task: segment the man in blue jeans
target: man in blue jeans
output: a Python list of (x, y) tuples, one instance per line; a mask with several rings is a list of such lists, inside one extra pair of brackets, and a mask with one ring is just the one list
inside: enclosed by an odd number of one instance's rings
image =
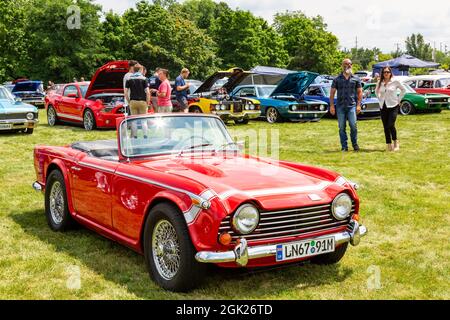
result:
[[(342, 64), (343, 72), (333, 80), (330, 93), (330, 113), (334, 116), (336, 114), (338, 119), (340, 140), (342, 149), (341, 150), (345, 152), (348, 151), (348, 139), (346, 129), (346, 123), (349, 122), (351, 140), (354, 151), (359, 151), (359, 148), (357, 140), (357, 114), (361, 113), (362, 87), (360, 79), (352, 74), (352, 63), (350, 59), (345, 59)], [(337, 106), (334, 105), (334, 98), (337, 89)]]

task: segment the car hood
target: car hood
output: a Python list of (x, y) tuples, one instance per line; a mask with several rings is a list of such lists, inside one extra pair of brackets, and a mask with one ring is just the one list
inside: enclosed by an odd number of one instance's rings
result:
[(304, 71), (300, 71), (302, 72), (291, 73), (286, 76), (278, 85), (271, 94), (271, 97), (283, 95), (288, 95), (301, 96), (304, 92), (313, 82), (320, 74)]
[[(266, 210), (279, 208), (281, 200), (285, 207), (295, 207), (309, 205), (318, 205), (317, 201), (310, 199), (309, 194), (319, 195), (322, 203), (330, 203), (337, 192), (342, 191), (342, 187), (338, 186), (334, 182), (308, 172), (294, 169), (285, 165), (278, 165), (277, 161), (254, 158), (249, 158), (230, 156), (212, 156), (193, 160), (191, 157), (176, 157), (168, 159), (142, 162), (137, 165), (150, 169), (156, 170), (175, 175), (199, 182), (214, 192), (229, 211), (233, 211), (237, 205), (247, 201), (256, 201)], [(334, 193), (326, 189), (332, 186), (337, 189)]]
[(38, 111), (36, 107), (29, 104), (24, 103), (20, 102), (16, 102), (4, 99), (0, 99), (0, 114), (11, 113), (33, 112), (34, 112)]
[(128, 73), (129, 67), (128, 61), (112, 61), (99, 68), (94, 75), (91, 81), (85, 96), (87, 98), (94, 94), (107, 93), (123, 93), (123, 79), (126, 73)]
[(228, 80), (222, 87), (226, 89), (230, 94), (234, 88), (238, 86), (247, 76), (251, 74), (251, 73), (244, 70), (240, 68), (234, 68), (227, 71), (219, 71), (214, 74), (204, 81), (200, 87), (193, 93), (196, 94), (202, 93), (210, 91), (214, 84), (220, 79), (227, 77), (229, 78)]

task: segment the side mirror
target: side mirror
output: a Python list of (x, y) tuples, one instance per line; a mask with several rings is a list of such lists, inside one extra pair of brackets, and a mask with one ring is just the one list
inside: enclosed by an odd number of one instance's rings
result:
[(75, 93), (70, 93), (66, 96), (69, 98), (76, 98), (79, 96)]

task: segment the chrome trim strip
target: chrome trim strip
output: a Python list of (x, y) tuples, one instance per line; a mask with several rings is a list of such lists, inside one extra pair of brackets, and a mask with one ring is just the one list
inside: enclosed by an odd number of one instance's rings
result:
[(81, 161), (77, 163), (80, 165), (85, 166), (90, 168), (99, 170), (104, 171), (110, 173), (115, 173), (115, 170), (110, 169), (108, 168), (104, 168), (97, 165), (88, 163)]
[(18, 123), (31, 124), (35, 124), (39, 122), (39, 121), (37, 118), (32, 120), (24, 119), (8, 119), (0, 120), (0, 123), (5, 124), (14, 124)]
[(64, 113), (56, 112), (56, 115), (59, 117), (61, 117), (74, 120), (83, 121), (83, 118), (81, 117), (75, 116), (68, 114)]
[(297, 114), (326, 114), (328, 111), (327, 110), (323, 111), (308, 111), (310, 110), (306, 111), (307, 110), (303, 111), (302, 110), (296, 111), (288, 110), (288, 113)]

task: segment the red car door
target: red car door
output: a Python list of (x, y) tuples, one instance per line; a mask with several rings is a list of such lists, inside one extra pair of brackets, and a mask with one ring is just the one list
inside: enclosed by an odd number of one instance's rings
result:
[(79, 122), (83, 121), (82, 114), (81, 116), (82, 110), (81, 112), (82, 106), (82, 99), (80, 91), (78, 85), (72, 84), (74, 85), (69, 85), (65, 87), (60, 105), (60, 111), (61, 115), (59, 116), (71, 121)]
[(72, 196), (74, 208), (77, 214), (95, 223), (108, 228), (112, 227), (111, 210), (111, 200), (112, 184), (114, 173), (118, 165), (118, 162), (104, 160), (89, 155), (85, 153), (81, 153), (77, 158), (76, 164), (70, 169), (72, 174)]

